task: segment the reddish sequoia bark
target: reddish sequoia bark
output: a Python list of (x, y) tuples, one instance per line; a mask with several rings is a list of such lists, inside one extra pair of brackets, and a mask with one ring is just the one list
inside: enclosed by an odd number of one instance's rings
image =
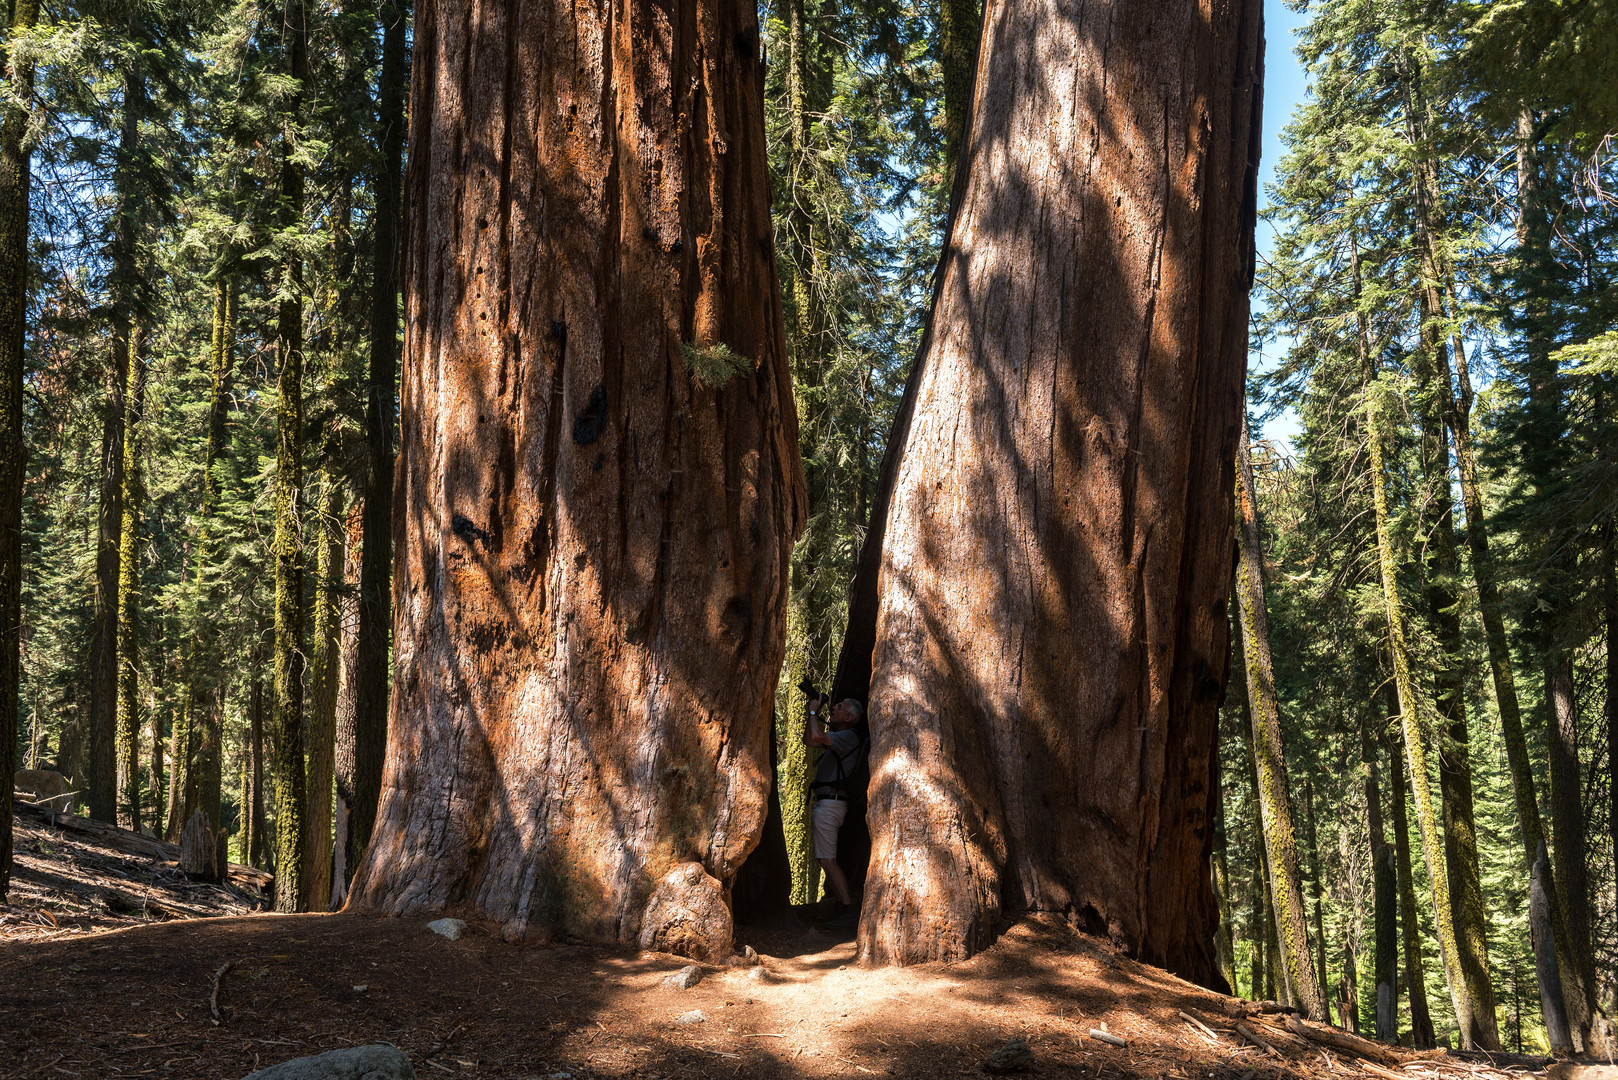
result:
[[(381, 807), (351, 903), (396, 914), (453, 909), (501, 923), (509, 939), (563, 933), (709, 953), (729, 948), (728, 930), (684, 935), (681, 927), (727, 924), (720, 892), (758, 842), (769, 785), (770, 710), (782, 657), (787, 558), (805, 503), (773, 265), (756, 20), (752, 3), (521, 0), (491, 7), (473, 0), (427, 0), (418, 8), (405, 237), (406, 330), (395, 583), (396, 678)], [(746, 359), (746, 369), (711, 389), (692, 372), (721, 366), (726, 354)]]
[(1218, 981), (1209, 863), (1215, 715), (1225, 681), (1234, 457), (1245, 355), (1258, 133), (1261, 8), (1255, 0), (1228, 6), (1125, 0), (1070, 9), (1049, 1), (988, 3), (962, 191), (886, 510), (871, 691), (873, 857), (860, 928), (860, 955), (868, 961), (905, 963), (965, 957), (987, 944), (1002, 911), (1053, 910), (1109, 935), (1137, 956), (1207, 983)]

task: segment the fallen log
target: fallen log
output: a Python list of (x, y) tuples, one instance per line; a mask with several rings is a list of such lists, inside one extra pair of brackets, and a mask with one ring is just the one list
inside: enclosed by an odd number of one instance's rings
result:
[(1304, 1021), (1290, 1015), (1283, 1017), (1283, 1022), (1290, 1031), (1302, 1038), (1350, 1052), (1361, 1057), (1386, 1064), (1396, 1063), (1399, 1059), (1383, 1045), (1338, 1029), (1319, 1024), (1306, 1025)]

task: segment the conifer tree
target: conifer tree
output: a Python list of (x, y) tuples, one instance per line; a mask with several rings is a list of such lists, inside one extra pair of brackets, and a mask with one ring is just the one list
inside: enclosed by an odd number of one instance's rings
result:
[(1237, 461), (1238, 557), (1236, 593), (1240, 609), (1241, 637), (1253, 728), (1252, 742), (1256, 789), (1267, 863), (1272, 874), (1271, 893), (1277, 918), (1278, 958), (1294, 1000), (1311, 1019), (1324, 1022), (1329, 1019), (1322, 984), (1324, 961), (1318, 973), (1311, 957), (1285, 757), (1282, 750), (1281, 721), (1272, 667), (1257, 500), (1245, 415)]
[[(0, 103), (0, 776), (9, 776), (16, 768), (22, 573), (21, 506), (25, 451), (23, 436), (23, 387), (29, 271), (28, 258), (30, 182), (30, 149), (27, 137), (27, 106), (33, 100), (33, 62), (18, 56), (13, 45), (0, 60), (0, 74), (14, 103)], [(5, 798), (0, 806), (0, 901), (9, 893), (13, 849), (11, 799)], [(11, 0), (7, 30), (11, 41), (32, 28), (38, 16), (38, 0)]]

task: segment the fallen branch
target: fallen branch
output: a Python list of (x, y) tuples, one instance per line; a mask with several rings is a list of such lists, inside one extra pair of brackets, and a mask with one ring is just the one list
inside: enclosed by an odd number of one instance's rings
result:
[(218, 997), (222, 978), (233, 965), (234, 961), (227, 960), (215, 972), (212, 978), (209, 1006), (213, 1021), (216, 1026), (222, 1021), (222, 1015), (218, 1005)]
[(1209, 1038), (1217, 1043), (1217, 1035), (1212, 1029), (1194, 1016), (1180, 1009), (1177, 1014), (1195, 1028), (1199, 1029)]
[(1276, 1048), (1260, 1036), (1247, 1024), (1237, 1021), (1234, 1025), (1238, 1033), (1254, 1045), (1262, 1049), (1272, 1056), (1278, 1058), (1283, 1057)]
[(1117, 1047), (1123, 1048), (1127, 1048), (1128, 1044), (1127, 1040), (1120, 1037), (1109, 1032), (1102, 1031), (1098, 1029), (1089, 1029), (1089, 1037)]

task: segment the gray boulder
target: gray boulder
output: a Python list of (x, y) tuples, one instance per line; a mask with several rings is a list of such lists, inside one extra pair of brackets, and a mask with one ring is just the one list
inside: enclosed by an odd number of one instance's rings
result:
[(702, 969), (695, 965), (690, 965), (677, 972), (666, 977), (663, 981), (664, 985), (675, 989), (686, 990), (695, 986), (702, 980), (703, 974)]
[(416, 1080), (416, 1075), (406, 1055), (394, 1045), (383, 1043), (331, 1051), (312, 1056), (294, 1059), (250, 1073), (244, 1080)]
[(467, 925), (465, 921), (455, 918), (442, 918), (426, 924), (429, 930), (452, 941), (458, 941), (466, 929)]

